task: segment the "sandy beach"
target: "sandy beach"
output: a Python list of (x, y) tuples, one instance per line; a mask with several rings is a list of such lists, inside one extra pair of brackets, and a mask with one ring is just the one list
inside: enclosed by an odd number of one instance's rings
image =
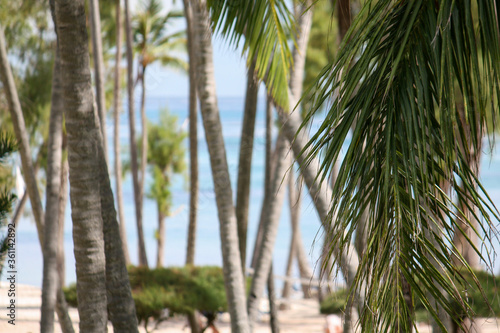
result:
[[(41, 293), (40, 288), (26, 285), (16, 285), (16, 291), (17, 296), (16, 303), (16, 314), (15, 325), (9, 325), (6, 308), (10, 301), (8, 294), (8, 285), (3, 281), (0, 285), (0, 309), (0, 332), (17, 333), (32, 333), (39, 332)], [(325, 317), (319, 313), (318, 301), (312, 299), (306, 300), (298, 298), (293, 298), (288, 301), (291, 309), (279, 311), (279, 319), (281, 332), (288, 333), (324, 333)], [(180, 316), (161, 323), (154, 332), (163, 333), (190, 332), (185, 318)], [(500, 319), (477, 319), (484, 333), (500, 332)], [(268, 316), (265, 301), (263, 299), (261, 308), (262, 312), (260, 319), (254, 333), (270, 332)], [(222, 314), (216, 322), (216, 326), (221, 333), (230, 333), (229, 314)], [(75, 328), (75, 332), (78, 332), (78, 311), (71, 307), (70, 312)], [(429, 326), (421, 323), (418, 327), (419, 332), (425, 333), (430, 332)], [(55, 332), (61, 332), (57, 323)], [(153, 329), (154, 324), (150, 324), (149, 331)], [(145, 332), (144, 328), (140, 326), (140, 332)], [(112, 328), (109, 324), (109, 331), (112, 332)], [(207, 332), (212, 331), (208, 328)]]

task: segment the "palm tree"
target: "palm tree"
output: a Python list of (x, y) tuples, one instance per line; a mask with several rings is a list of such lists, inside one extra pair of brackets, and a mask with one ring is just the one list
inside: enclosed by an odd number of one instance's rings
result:
[(255, 61), (253, 61), (247, 72), (247, 81), (243, 120), (242, 125), (242, 132), (240, 138), (240, 145), (238, 169), (237, 195), (236, 198), (236, 213), (238, 225), (238, 235), (241, 260), (243, 267), (243, 273), (245, 273), (247, 237), (249, 200), (250, 193), (251, 171), (251, 166), (253, 151), (253, 146), (258, 94), (259, 86), (259, 81), (256, 76), (255, 71)]
[(120, 0), (116, 0), (116, 13), (115, 17), (116, 21), (116, 48), (115, 61), (114, 84), (113, 100), (114, 120), (114, 153), (116, 193), (118, 214), (120, 226), (120, 233), (125, 259), (128, 266), (130, 263), (130, 259), (126, 234), (126, 223), (123, 208), (124, 210), (122, 183), (122, 166), (120, 150), (119, 122), (119, 118), (121, 110), (121, 70), (122, 48), (122, 40), (123, 38)]
[(140, 193), (138, 165), (138, 158), (135, 134), (135, 108), (134, 101), (133, 54), (133, 47), (132, 30), (129, 0), (125, 0), (125, 20), (126, 42), (127, 66), (127, 82), (128, 104), (129, 131), (130, 153), (131, 169), (132, 175), (134, 196), (136, 219), (138, 243), (138, 248), (139, 266), (148, 266), (147, 257), (145, 247), (142, 220), (142, 194)]
[(57, 19), (56, 26), (60, 50), (66, 125), (68, 140), (68, 159), (70, 170), (70, 184), (74, 242), (77, 278), (78, 283), (77, 292), (81, 331), (90, 332), (101, 332), (106, 330), (109, 309), (110, 318), (116, 331), (137, 332), (137, 320), (120, 240), (113, 197), (109, 181), (99, 121), (94, 110), (90, 76), (88, 50), (88, 38), (85, 28), (85, 20), (84, 1), (55, 1), (55, 11)]
[[(456, 146), (457, 142), (477, 152), (480, 147), (480, 138), (488, 114), (494, 117), (498, 109), (500, 94), (499, 76), (500, 66), (498, 60), (500, 53), (497, 4), (493, 1), (444, 1), (437, 3), (422, 1), (379, 1), (375, 3), (370, 1), (364, 5), (347, 35), (337, 60), (324, 69), (313, 94), (313, 105), (308, 118), (330, 97), (331, 103), (323, 124), (310, 143), (311, 150), (305, 154), (309, 157), (316, 156), (320, 150), (327, 156), (320, 165), (323, 179), (337, 157), (349, 129), (353, 124), (353, 134), (334, 189), (331, 213), (337, 228), (332, 230), (333, 245), (345, 252), (357, 227), (357, 220), (367, 206), (371, 210), (367, 224), (367, 244), (352, 290), (369, 290), (365, 300), (366, 311), (361, 314), (360, 325), (364, 331), (402, 330), (409, 331), (413, 325), (412, 303), (415, 298), (420, 299), (435, 319), (434, 331), (447, 331), (450, 326), (446, 319), (445, 312), (458, 323), (457, 312), (469, 317), (473, 315), (462, 292), (465, 283), (451, 259), (457, 257), (463, 269), (472, 273), (471, 268), (450, 241), (458, 224), (455, 215), (469, 228), (474, 228), (471, 220), (460, 207), (454, 206), (442, 183), (448, 183), (451, 191), (471, 207), (477, 207), (485, 221), (474, 230), (487, 230), (493, 219), (498, 219), (498, 213), (484, 193), (468, 162), (467, 154)], [(459, 105), (465, 105), (464, 122), (460, 121)], [(466, 123), (469, 127), (471, 140), (467, 141)], [(458, 226), (459, 232), (466, 233), (463, 227)]]
[(57, 288), (61, 286), (58, 281), (59, 277), (57, 269), (57, 259), (59, 240), (59, 217), (61, 182), (62, 150), (63, 128), (63, 118), (62, 91), (60, 72), (60, 61), (58, 51), (56, 51), (56, 56), (52, 84), (52, 103), (50, 119), (48, 147), (47, 150), (47, 174), (45, 224), (45, 241), (43, 255), (43, 281), (42, 286), (41, 331), (46, 332), (54, 332), (54, 312), (56, 301), (56, 294)]
[(165, 226), (164, 219), (170, 215), (171, 201), (171, 194), (170, 190), (172, 177), (176, 174), (182, 173), (185, 168), (185, 163), (184, 159), (185, 153), (184, 142), (186, 135), (180, 131), (177, 125), (177, 118), (165, 112), (160, 114), (160, 123), (156, 125), (149, 124), (148, 135), (148, 164), (153, 168), (153, 179), (148, 196), (156, 201), (158, 210), (158, 226), (157, 235), (158, 247), (156, 267), (163, 267), (163, 261), (165, 238)]
[[(198, 127), (197, 114), (196, 75), (196, 63), (193, 14), (192, 8), (188, 0), (183, 0), (184, 8), (184, 15), (186, 20), (186, 24), (189, 65), (189, 140), (190, 162), (190, 188), (189, 211), (189, 220), (186, 257), (186, 264), (194, 265), (196, 237), (196, 230), (199, 186), (198, 181), (198, 142), (197, 125)], [(195, 325), (197, 321), (190, 317), (190, 324)]]
[(195, 37), (197, 48), (197, 89), (200, 100), (201, 110), (210, 157), (212, 173), (220, 226), (222, 254), (223, 258), (224, 276), (228, 306), (230, 310), (232, 331), (245, 333), (249, 331), (245, 302), (245, 293), (237, 231), (237, 224), (233, 201), (227, 162), (217, 102), (212, 54), (211, 31), (210, 19), (206, 1), (191, 1), (195, 20)]
[[(160, 0), (148, 0), (141, 2), (141, 10), (133, 19), (133, 34), (135, 45), (135, 49), (139, 56), (139, 64), (137, 82), (141, 82), (142, 87), (141, 104), (142, 139), (140, 171), (138, 194), (138, 204), (142, 213), (145, 173), (147, 161), (147, 120), (145, 112), (146, 90), (145, 76), (147, 67), (153, 63), (159, 61), (163, 65), (186, 70), (188, 66), (183, 60), (175, 56), (172, 51), (180, 48), (185, 45), (184, 32), (178, 32), (170, 35), (166, 35), (166, 29), (168, 24), (172, 19), (181, 17), (181, 14), (177, 12), (170, 12), (166, 15), (161, 15), (162, 8)], [(142, 215), (141, 218), (140, 216), (142, 230)]]

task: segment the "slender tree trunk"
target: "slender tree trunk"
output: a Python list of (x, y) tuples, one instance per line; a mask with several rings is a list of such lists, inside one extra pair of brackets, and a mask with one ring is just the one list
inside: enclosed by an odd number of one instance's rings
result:
[[(263, 208), (266, 203), (270, 194), (271, 189), (270, 186), (270, 180), (272, 177), (272, 173), (273, 167), (276, 162), (276, 150), (273, 154), (272, 149), (272, 140), (273, 118), (272, 116), (273, 106), (272, 100), (268, 94), (266, 97), (266, 121), (265, 166), (264, 196), (262, 206)], [(253, 251), (250, 267), (255, 268), (257, 259), (258, 250), (262, 242), (263, 220), (263, 216), (261, 212), (261, 216), (259, 222), (255, 244)]]
[(214, 74), (210, 19), (205, 0), (192, 1), (194, 15), (196, 24), (195, 33), (198, 50), (197, 64), (198, 68), (197, 86), (201, 104), (202, 115), (206, 138), (209, 151), (213, 180), (219, 219), (225, 283), (229, 310), (231, 317), (231, 327), (233, 332), (244, 333), (249, 332), (249, 326), (245, 303), (245, 291), (241, 260), (239, 250), (236, 217), (233, 202), (231, 186), (219, 113), (218, 109)]
[(106, 129), (106, 111), (105, 98), (104, 75), (104, 68), (103, 53), (101, 33), (101, 26), (100, 15), (99, 0), (89, 0), (90, 17), (92, 40), (96, 89), (96, 100), (103, 140), (106, 162), (108, 159), (108, 147)]
[(100, 163), (99, 167), (100, 181), (101, 214), (103, 222), (103, 232), (105, 244), (106, 268), (106, 282), (107, 298), (109, 318), (113, 325), (114, 332), (125, 332), (138, 333), (138, 325), (134, 302), (132, 295), (126, 263), (120, 236), (113, 195), (110, 182), (107, 164), (104, 158), (104, 152), (101, 148), (99, 151)]
[(7, 101), (14, 128), (15, 135), (19, 146), (19, 152), (21, 156), (22, 169), (36, 224), (39, 238), (41, 246), (43, 247), (44, 241), (43, 229), (44, 225), (44, 216), (40, 196), (38, 190), (29, 144), (28, 136), (14, 80), (7, 56), (5, 39), (3, 26), (0, 23), (0, 76)]
[(122, 246), (127, 266), (131, 263), (128, 249), (128, 245), (126, 231), (126, 222), (124, 212), (122, 181), (122, 168), (120, 148), (120, 124), (121, 102), (121, 89), (120, 84), (122, 53), (122, 25), (120, 0), (116, 0), (116, 48), (115, 63), (113, 104), (114, 114), (114, 156), (115, 176), (117, 204), (119, 221), (120, 235), (122, 242)]
[[(59, 236), (58, 240), (57, 261), (57, 266), (59, 279), (59, 283), (61, 288), (65, 286), (65, 263), (64, 240), (65, 213), (68, 197), (68, 168), (69, 170), (68, 162), (65, 157), (62, 164), (61, 177), (61, 183), (59, 197), (59, 219), (58, 217), (59, 225), (58, 232)], [(63, 156), (67, 150), (67, 149), (63, 143)]]
[(57, 266), (58, 239), (59, 235), (59, 204), (61, 185), (62, 137), (63, 116), (62, 91), (60, 72), (60, 63), (59, 52), (56, 50), (52, 82), (52, 101), (49, 124), (49, 132), (47, 152), (47, 169), (46, 176), (47, 180), (46, 193), (46, 202), (44, 238), (45, 239), (43, 255), (43, 271), (42, 294), (41, 317), (40, 327), (41, 332), (54, 332), (54, 313), (56, 301), (56, 293), (59, 286)]
[[(198, 124), (197, 119), (197, 106), (196, 83), (196, 66), (195, 43), (193, 32), (193, 12), (188, 0), (183, 0), (184, 4), (184, 12), (187, 24), (188, 46), (189, 68), (189, 132), (190, 166), (190, 188), (189, 211), (189, 220), (186, 257), (186, 264), (194, 265), (195, 250), (196, 242), (196, 231), (199, 187), (198, 182), (198, 141), (197, 128)], [(192, 322), (198, 324), (197, 320), (189, 320), (190, 324)], [(199, 326), (197, 329), (191, 325), (192, 330), (199, 330)]]
[[(28, 139), (23, 116), (16, 88), (7, 56), (5, 43), (4, 28), (0, 23), (0, 78), (3, 84), (4, 89), (14, 127), (16, 137), (19, 147), (24, 177), (27, 187), (27, 192), (30, 198), (31, 205), (36, 224), (39, 241), (43, 252), (44, 238), (44, 216), (35, 175)], [(67, 307), (58, 303), (58, 307), (67, 314)]]
[(272, 333), (279, 333), (280, 331), (278, 316), (278, 309), (276, 305), (276, 296), (274, 279), (273, 270), (273, 265), (271, 264), (267, 281), (268, 296), (269, 300), (270, 316), (270, 325)]
[(289, 146), (284, 136), (280, 134), (277, 144), (277, 161), (274, 167), (271, 185), (270, 195), (262, 210), (263, 222), (262, 242), (259, 247), (255, 269), (247, 305), (250, 322), (252, 328), (257, 319), (258, 309), (258, 299), (263, 293), (268, 276), (272, 261), (272, 256), (278, 229), (283, 200), (284, 200), (284, 187), (282, 187), (282, 181), (290, 164), (290, 160), (287, 157)]
[(137, 144), (135, 134), (135, 122), (134, 99), (133, 59), (133, 50), (131, 20), (130, 15), (129, 0), (125, 0), (125, 16), (126, 38), (127, 66), (127, 78), (129, 122), (130, 133), (129, 137), (130, 141), (130, 150), (131, 170), (133, 182), (134, 196), (136, 216), (136, 221), (138, 233), (138, 244), (139, 266), (147, 266), (147, 259), (145, 250), (143, 230), (142, 227), (142, 200), (140, 192), (138, 168), (138, 163)]
[(70, 185), (73, 227), (74, 250), (76, 263), (78, 307), (80, 319), (80, 332), (105, 332), (107, 328), (106, 265), (104, 251), (103, 222), (101, 214), (100, 185), (100, 167), (96, 152), (101, 149), (99, 121), (93, 105), (87, 45), (88, 41), (85, 26), (85, 14), (84, 1), (56, 0), (55, 5), (64, 93), (66, 127), (68, 135), (68, 158), (70, 170)]
[(257, 104), (259, 83), (255, 73), (255, 61), (253, 61), (247, 72), (247, 84), (241, 138), (239, 156), (238, 173), (237, 194), (236, 213), (238, 224), (238, 232), (240, 253), (243, 270), (243, 274), (245, 274), (247, 237), (248, 221), (248, 214), (251, 176), (251, 166), (253, 151), (253, 147), (255, 123), (257, 108)]
[(197, 25), (196, 34), (198, 38), (199, 52), (198, 64), (199, 68), (198, 91), (201, 98), (202, 114), (210, 155), (216, 196), (221, 226), (221, 241), (225, 271), (226, 290), (228, 297), (229, 308), (231, 308), (232, 326), (234, 332), (248, 332), (248, 323), (245, 308), (245, 295), (243, 287), (243, 279), (237, 238), (236, 219), (232, 202), (232, 195), (226, 157), (215, 92), (215, 83), (213, 74), (212, 51), (210, 36), (210, 30), (208, 14), (205, 1), (201, 1), (194, 4), (195, 14)]
[(140, 263), (147, 267), (148, 263), (145, 246), (145, 241), (143, 231), (143, 208), (144, 188), (146, 172), (147, 160), (147, 121), (145, 111), (146, 92), (145, 81), (145, 75), (146, 67), (142, 67), (141, 82), (142, 91), (141, 98), (141, 125), (142, 129), (141, 140), (141, 160), (140, 167), (139, 188), (139, 192), (138, 201), (140, 206), (141, 216), (137, 223), (138, 232), (139, 250)]
[[(257, 315), (257, 300), (263, 292), (263, 285), (267, 276), (271, 264), (273, 249), (276, 237), (279, 219), (281, 205), (275, 204), (284, 198), (280, 190), (281, 182), (289, 165), (284, 165), (286, 153), (290, 147), (286, 144), (277, 146), (278, 155), (276, 164), (273, 168), (272, 195), (267, 199), (267, 204), (264, 211), (263, 236), (262, 243), (259, 247), (259, 254), (255, 268), (250, 295), (248, 299), (248, 310), (251, 326), (255, 323)], [(297, 44), (302, 46), (302, 48), (294, 51), (294, 66), (291, 71), (290, 80), (290, 91), (293, 96), (300, 96), (302, 91), (302, 83), (305, 60), (305, 54), (312, 18), (312, 11), (305, 11), (299, 19), (297, 34)], [(304, 3), (301, 7), (301, 12), (308, 8), (311, 3)], [(280, 135), (279, 140), (286, 143), (286, 140)], [(302, 56), (297, 56), (298, 53), (302, 53)], [(289, 103), (292, 107), (296, 104)]]
[(165, 234), (165, 216), (161, 210), (159, 204), (158, 206), (158, 229), (157, 242), (158, 250), (157, 254), (156, 267), (163, 267), (164, 257)]
[[(299, 221), (301, 208), (302, 186), (301, 182), (298, 179), (299, 184), (295, 184), (295, 179), (293, 175), (293, 168), (289, 172), (289, 182), (288, 186), (289, 190), (289, 199), (292, 233), (287, 269), (286, 273), (287, 277), (291, 277), (293, 265), (293, 261), (296, 257), (299, 268), (300, 276), (303, 279), (310, 279), (313, 273), (311, 268), (309, 265), (307, 255), (306, 255), (302, 241)], [(286, 280), (283, 290), (282, 298), (288, 298), (291, 290), (291, 282)], [(302, 283), (302, 287), (304, 298), (311, 298), (311, 293), (310, 288), (307, 283)]]

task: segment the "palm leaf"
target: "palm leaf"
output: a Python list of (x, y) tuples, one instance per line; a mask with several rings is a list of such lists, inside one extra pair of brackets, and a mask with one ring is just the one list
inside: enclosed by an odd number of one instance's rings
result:
[[(450, 188), (473, 207), (477, 207), (483, 219), (476, 234), (484, 233), (484, 241), (488, 242), (493, 219), (499, 219), (498, 212), (469, 166), (467, 157), (457, 145), (468, 137), (459, 119), (458, 105), (465, 105), (465, 119), (476, 148), (487, 118), (495, 120), (500, 100), (499, 35), (494, 1), (398, 1), (381, 0), (366, 2), (348, 34), (335, 62), (324, 68), (312, 91), (312, 107), (304, 121), (304, 127), (319, 109), (327, 107), (328, 111), (322, 124), (309, 143), (312, 153), (307, 157), (324, 156), (319, 177), (326, 179), (352, 127), (352, 137), (335, 184), (331, 215), (337, 227), (332, 235), (332, 247), (346, 251), (356, 230), (358, 218), (367, 206), (370, 211), (367, 246), (351, 291), (365, 288), (366, 297), (360, 323), (364, 331), (386, 332), (399, 330), (410, 331), (413, 324), (412, 302), (405, 298), (404, 285), (409, 284), (411, 298), (419, 298), (440, 326), (445, 328), (437, 309), (444, 309), (458, 323), (461, 315), (474, 316), (462, 291), (466, 289), (466, 282), (450, 258), (455, 257), (464, 264), (464, 269), (474, 274), (451, 241), (459, 216), (472, 226), (464, 214), (453, 202), (444, 184), (450, 184)], [(484, 261), (490, 259), (475, 248)]]
[(247, 59), (248, 67), (255, 58), (255, 66), (258, 77), (262, 79), (267, 76), (266, 86), (276, 102), (285, 109), (288, 110), (288, 76), (292, 60), (289, 44), (289, 39), (295, 37), (293, 15), (289, 10), (285, 0), (266, 0), (235, 2), (231, 0), (209, 0), (208, 4), (211, 11), (211, 16), (215, 30), (222, 34), (232, 44), (236, 46), (242, 44)]

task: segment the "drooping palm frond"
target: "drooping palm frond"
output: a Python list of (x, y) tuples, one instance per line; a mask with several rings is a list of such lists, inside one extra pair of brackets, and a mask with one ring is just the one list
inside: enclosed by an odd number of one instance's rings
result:
[(237, 45), (243, 40), (242, 46), (249, 65), (256, 58), (255, 66), (258, 77), (262, 79), (268, 74), (267, 86), (275, 101), (285, 109), (288, 109), (288, 76), (292, 61), (291, 53), (289, 45), (290, 38), (295, 37), (293, 15), (287, 6), (287, 2), (282, 0), (236, 1), (232, 0), (208, 0), (208, 4), (211, 11), (211, 18), (214, 23), (215, 30), (219, 32), (228, 39), (230, 44)]
[[(446, 184), (460, 197), (479, 209), (484, 221), (475, 232), (483, 235), (488, 242), (493, 219), (499, 219), (498, 212), (469, 166), (465, 154), (458, 146), (470, 137), (476, 150), (487, 118), (495, 119), (500, 103), (500, 56), (498, 22), (494, 0), (474, 1), (399, 1), (381, 0), (366, 2), (350, 30), (336, 61), (323, 70), (314, 89), (311, 109), (304, 124), (321, 108), (327, 106), (328, 112), (322, 124), (309, 143), (312, 152), (309, 158), (322, 154), (321, 177), (325, 178), (337, 158), (351, 128), (352, 137), (334, 187), (332, 217), (336, 226), (332, 235), (332, 246), (346, 252), (356, 229), (359, 218), (367, 206), (370, 212), (367, 247), (361, 260), (353, 290), (363, 288), (366, 296), (360, 323), (364, 331), (410, 331), (413, 324), (412, 298), (419, 298), (443, 329), (445, 324), (437, 311), (437, 307), (446, 310), (457, 323), (460, 315), (473, 316), (462, 291), (468, 288), (457, 267), (452, 264), (451, 257), (457, 257), (467, 271), (472, 271), (453, 244), (452, 239), (457, 217), (467, 220), (451, 199)], [(459, 104), (464, 106), (469, 135), (460, 121)]]

